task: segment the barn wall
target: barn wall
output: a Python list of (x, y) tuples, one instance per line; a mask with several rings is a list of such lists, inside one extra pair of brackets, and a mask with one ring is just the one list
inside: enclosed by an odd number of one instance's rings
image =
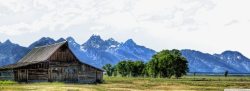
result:
[(102, 80), (102, 72), (88, 65), (80, 63), (78, 59), (73, 55), (66, 45), (64, 45), (55, 52), (49, 59), (50, 64), (49, 71), (49, 81), (57, 81), (72, 82), (87, 83), (91, 83), (96, 82), (97, 79)]
[(77, 82), (78, 74), (78, 69), (79, 63), (75, 57), (74, 56), (70, 51), (66, 45), (63, 46), (56, 51), (49, 59), (50, 66), (49, 69), (49, 81), (55, 81), (72, 82)]
[(34, 64), (19, 68), (15, 69), (14, 70), (15, 79), (16, 81), (25, 82), (35, 82), (48, 81), (48, 63), (46, 62), (42, 63), (40, 63)]
[(0, 71), (0, 80), (14, 80), (14, 74), (13, 70), (7, 70), (3, 71)]
[(103, 79), (103, 72), (101, 71), (97, 71), (97, 80), (102, 81)]
[(84, 64), (79, 67), (78, 81), (81, 83), (91, 83), (95, 82), (99, 80), (100, 82), (102, 79), (102, 74), (101, 76), (102, 72), (97, 70), (94, 68), (90, 66), (86, 65), (85, 66)]

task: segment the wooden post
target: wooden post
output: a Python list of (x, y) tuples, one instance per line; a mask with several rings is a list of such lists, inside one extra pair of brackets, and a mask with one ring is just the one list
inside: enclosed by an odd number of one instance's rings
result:
[(26, 70), (26, 82), (28, 82), (28, 69), (24, 69)]
[(48, 68), (48, 81), (51, 82), (51, 75), (50, 68)]
[(21, 70), (17, 69), (17, 73), (18, 77), (17, 75), (17, 81), (20, 81), (20, 71)]
[(79, 69), (81, 65), (77, 67), (77, 82), (79, 82), (79, 71), (80, 73)]
[(96, 72), (96, 81), (94, 82), (97, 82), (97, 70), (95, 70)]
[(47, 63), (48, 69), (48, 80), (50, 83), (51, 79), (50, 74), (51, 76), (50, 67), (50, 63), (49, 59)]

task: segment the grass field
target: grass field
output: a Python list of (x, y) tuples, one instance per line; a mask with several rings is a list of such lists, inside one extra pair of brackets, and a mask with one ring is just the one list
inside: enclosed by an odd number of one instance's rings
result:
[(181, 79), (175, 79), (153, 78), (137, 78), (115, 77), (104, 77), (105, 81), (104, 83), (100, 84), (68, 84), (56, 82), (50, 83), (46, 82), (42, 83), (18, 83), (10, 81), (0, 81), (0, 91), (37, 91), (35, 90), (42, 91), (140, 91), (144, 90), (151, 91), (166, 91), (164, 90), (177, 91), (181, 90), (184, 91), (188, 90), (191, 91), (216, 91), (220, 90), (222, 91), (226, 88), (241, 88), (250, 89), (250, 77), (227, 77), (227, 78), (220, 76), (195, 76), (197, 77), (190, 76), (186, 76)]

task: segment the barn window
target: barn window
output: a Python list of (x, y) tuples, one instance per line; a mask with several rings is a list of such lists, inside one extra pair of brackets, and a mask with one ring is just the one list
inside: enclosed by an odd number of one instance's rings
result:
[(0, 71), (0, 76), (2, 76), (2, 73)]

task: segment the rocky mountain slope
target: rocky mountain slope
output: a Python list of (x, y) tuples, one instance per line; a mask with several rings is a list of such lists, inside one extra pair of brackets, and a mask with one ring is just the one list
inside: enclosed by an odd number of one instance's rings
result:
[[(2, 43), (0, 41), (0, 66), (11, 64), (16, 62), (20, 59), (33, 48), (39, 46), (47, 45), (67, 40), (70, 48), (77, 57), (84, 62), (99, 67), (101, 67), (106, 64), (115, 64), (122, 60), (141, 60), (145, 62), (151, 59), (152, 55), (156, 54), (156, 51), (137, 44), (131, 39), (124, 42), (119, 42), (111, 38), (104, 41), (100, 36), (96, 35), (92, 35), (86, 42), (82, 43), (78, 43), (71, 37), (65, 38), (67, 39), (62, 38), (55, 40), (48, 37), (44, 37), (36, 41), (27, 47), (23, 47), (8, 40)], [(183, 56), (188, 60), (190, 72), (215, 72), (215, 73), (228, 71), (232, 73), (250, 73), (250, 60), (239, 52), (235, 51), (226, 51), (220, 54), (215, 54), (201, 53), (203, 52), (187, 49), (183, 49), (185, 50), (181, 50)]]

